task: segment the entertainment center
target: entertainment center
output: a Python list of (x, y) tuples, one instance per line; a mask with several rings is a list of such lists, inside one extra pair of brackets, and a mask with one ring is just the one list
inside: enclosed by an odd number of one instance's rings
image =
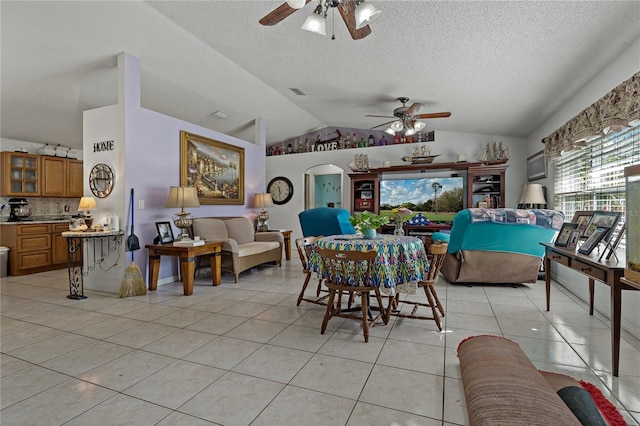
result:
[[(457, 162), (453, 163), (437, 163), (409, 165), (401, 165), (371, 169), (366, 172), (355, 172), (348, 175), (351, 180), (351, 214), (367, 211), (380, 214), (381, 201), (381, 182), (397, 180), (399, 186), (406, 184), (405, 192), (415, 191), (415, 183), (424, 175), (424, 184), (430, 188), (421, 188), (428, 192), (432, 191), (436, 192), (443, 186), (437, 187), (439, 181), (445, 183), (450, 177), (457, 178), (462, 177), (464, 181), (463, 192), (463, 208), (477, 207), (498, 208), (504, 208), (505, 180), (507, 164), (489, 165), (479, 162)], [(442, 222), (434, 221), (429, 226), (404, 226), (405, 234), (419, 236), (427, 238), (432, 232), (451, 228), (449, 221)], [(393, 198), (387, 194), (383, 204), (388, 205), (390, 199), (397, 199), (402, 197)], [(425, 212), (425, 216), (429, 217), (429, 212)], [(399, 187), (395, 190), (404, 190)]]

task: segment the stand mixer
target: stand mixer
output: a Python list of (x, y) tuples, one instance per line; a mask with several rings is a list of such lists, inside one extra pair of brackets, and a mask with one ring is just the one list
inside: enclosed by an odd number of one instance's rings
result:
[(28, 200), (25, 198), (11, 198), (7, 201), (10, 207), (10, 213), (8, 221), (12, 222), (29, 220), (25, 219), (31, 215), (31, 210), (28, 206)]

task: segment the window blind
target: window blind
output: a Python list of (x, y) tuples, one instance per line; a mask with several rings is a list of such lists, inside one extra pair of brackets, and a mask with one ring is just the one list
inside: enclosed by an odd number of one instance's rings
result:
[[(585, 210), (625, 211), (625, 187), (624, 168), (634, 164), (640, 163), (640, 122), (633, 126), (616, 133), (594, 139), (587, 143), (584, 148), (565, 153), (554, 161), (554, 208), (564, 212), (566, 218), (571, 219), (576, 211)], [(617, 233), (625, 220), (621, 220), (618, 226)]]

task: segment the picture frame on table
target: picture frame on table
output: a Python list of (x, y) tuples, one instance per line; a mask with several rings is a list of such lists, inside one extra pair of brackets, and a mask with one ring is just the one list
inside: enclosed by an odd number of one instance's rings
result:
[(609, 241), (611, 238), (613, 232), (616, 228), (622, 214), (622, 212), (612, 211), (594, 211), (591, 220), (584, 233), (583, 232), (583, 237), (589, 238), (592, 233), (598, 228), (601, 227), (608, 228), (607, 234), (603, 237), (605, 241)]
[(580, 231), (580, 236), (582, 236), (586, 230), (592, 218), (594, 211), (576, 211), (571, 221), (573, 223), (577, 224), (576, 230)]
[(196, 187), (199, 203), (209, 205), (245, 205), (245, 149), (240, 147), (184, 131), (180, 131), (180, 186)]
[(610, 228), (606, 227), (597, 227), (590, 235), (587, 239), (578, 250), (579, 254), (590, 255), (593, 250), (603, 239), (608, 232), (609, 232)]
[(578, 242), (580, 239), (581, 232), (577, 230), (573, 230), (571, 234), (569, 241), (566, 248), (572, 250), (576, 251), (575, 250), (577, 247)]
[(172, 228), (170, 222), (155, 222), (156, 228), (157, 228), (158, 236), (160, 244), (169, 244), (174, 242), (174, 236)]
[(555, 246), (562, 247), (567, 247), (573, 232), (577, 228), (577, 223), (565, 222), (562, 226), (557, 237), (555, 241)]
[(544, 154), (544, 150), (543, 150), (527, 158), (527, 175), (528, 181), (538, 180), (547, 177), (547, 163)]
[(614, 255), (626, 230), (626, 223), (627, 222), (623, 223), (621, 228), (619, 232), (614, 240), (609, 246), (609, 251), (607, 255), (606, 254), (605, 259), (609, 260), (610, 259), (612, 255)]

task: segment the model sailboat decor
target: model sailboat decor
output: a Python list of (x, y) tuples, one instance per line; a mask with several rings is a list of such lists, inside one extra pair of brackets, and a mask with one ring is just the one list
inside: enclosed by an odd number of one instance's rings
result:
[(484, 150), (477, 159), (486, 165), (492, 165), (503, 164), (507, 162), (509, 158), (509, 150), (503, 146), (502, 142), (493, 141), (487, 144)]

